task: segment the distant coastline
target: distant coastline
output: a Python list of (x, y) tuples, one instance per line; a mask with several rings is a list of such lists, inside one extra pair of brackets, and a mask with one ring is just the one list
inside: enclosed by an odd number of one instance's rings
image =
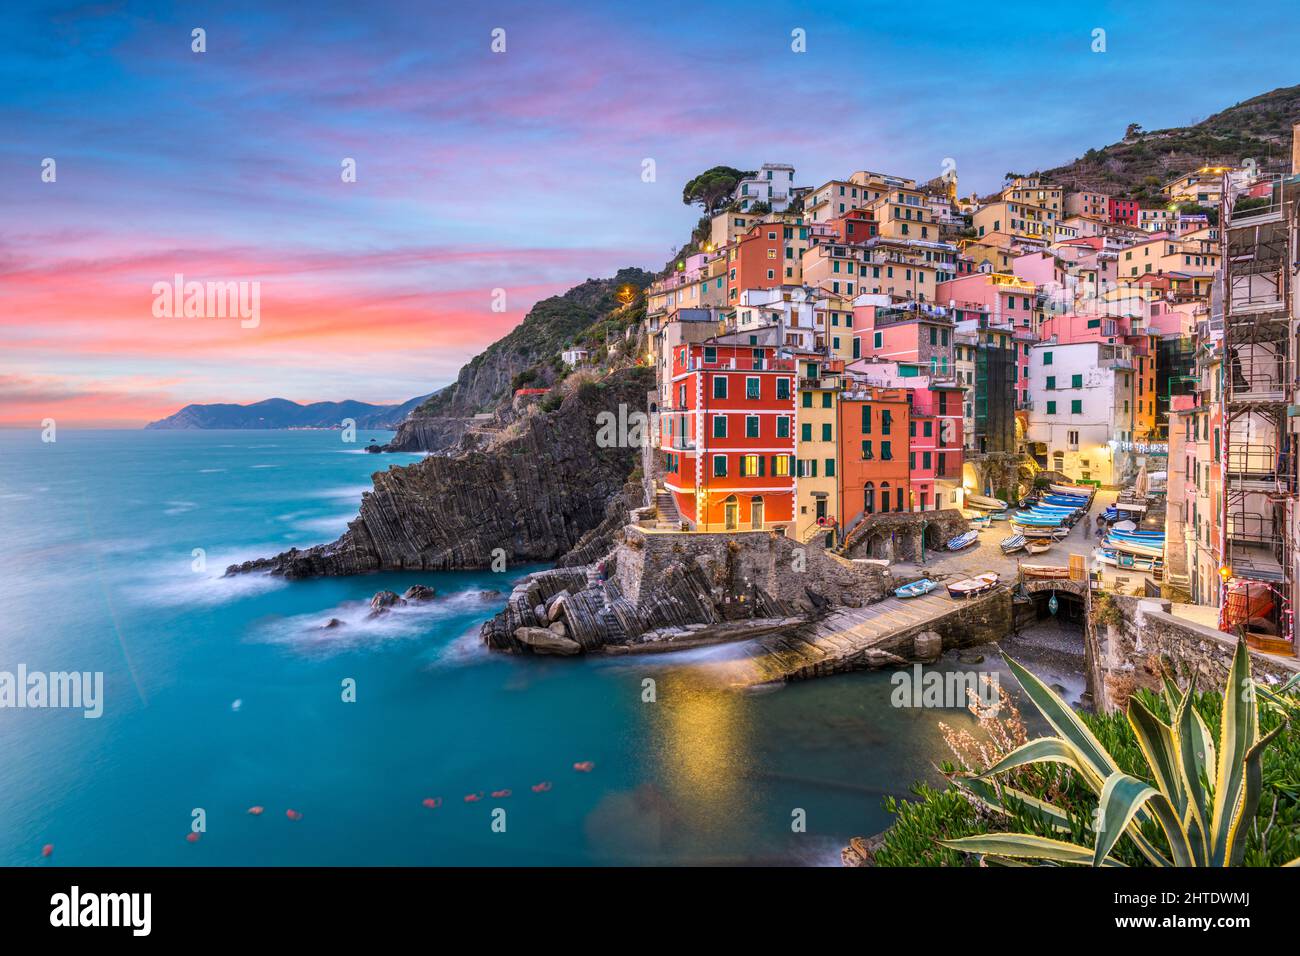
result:
[(393, 430), (418, 406), (430, 396), (422, 395), (398, 405), (377, 405), (358, 401), (318, 402), (304, 405), (286, 399), (274, 398), (246, 405), (228, 403), (187, 405), (172, 415), (145, 425), (145, 429), (163, 430), (168, 429), (340, 429), (348, 419), (358, 428)]

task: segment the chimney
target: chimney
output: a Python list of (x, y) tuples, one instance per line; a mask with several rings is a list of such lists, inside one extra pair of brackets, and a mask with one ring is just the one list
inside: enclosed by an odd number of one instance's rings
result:
[(1291, 170), (1293, 174), (1300, 174), (1300, 123), (1295, 123), (1293, 127), (1292, 152)]

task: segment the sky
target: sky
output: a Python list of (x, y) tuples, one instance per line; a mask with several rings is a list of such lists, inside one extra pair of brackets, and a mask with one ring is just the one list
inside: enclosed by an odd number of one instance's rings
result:
[[(954, 159), (962, 195), (995, 189), (1006, 171), (1051, 167), (1121, 138), (1129, 121), (1150, 129), (1189, 124), (1253, 95), (1299, 82), (1300, 19), (1290, 4), (1072, 4), (1060, 12), (1044, 3), (883, 4), (647, 3), (232, 2), (39, 4), (8, 0), (0, 11), (0, 426), (138, 427), (193, 402), (358, 400), (394, 404), (446, 385), (464, 362), (518, 323), (535, 301), (629, 264), (658, 270), (686, 238), (700, 211), (681, 203), (682, 184), (709, 166), (791, 162), (803, 186), (871, 168), (926, 181)], [(188, 282), (257, 283), (258, 320), (166, 313), (157, 291), (180, 274)], [(505, 52), (492, 51), (494, 30), (504, 30)], [(193, 51), (193, 30), (204, 30), (205, 52)], [(1105, 30), (1105, 52), (1093, 52), (1096, 29)], [(355, 181), (344, 182), (344, 160), (355, 161)], [(794, 30), (803, 30), (805, 51), (792, 50)]]

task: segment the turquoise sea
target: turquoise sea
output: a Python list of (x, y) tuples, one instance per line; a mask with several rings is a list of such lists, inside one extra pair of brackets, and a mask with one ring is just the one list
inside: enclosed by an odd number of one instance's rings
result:
[[(334, 538), (354, 515), (371, 472), (418, 456), (367, 456), (360, 444), (388, 433), (363, 433), (355, 446), (326, 431), (63, 431), (48, 445), (36, 429), (0, 434), (0, 671), (103, 671), (105, 713), (97, 720), (66, 709), (0, 709), (0, 865), (223, 865), (837, 863), (841, 845), (887, 826), (882, 796), (905, 793), (912, 780), (938, 778), (933, 765), (946, 757), (937, 722), (969, 723), (964, 712), (894, 709), (888, 674), (858, 674), (747, 694), (702, 689), (690, 680), (689, 654), (579, 660), (490, 656), (477, 641), (478, 623), (500, 607), (522, 568), (493, 572), (390, 574), (289, 583), (265, 576), (221, 577), (229, 563)], [(368, 621), (365, 602), (380, 588), (401, 591), (415, 582), (432, 585), (441, 596), (431, 605)], [(196, 808), (207, 826), (197, 843), (186, 840)], [(642, 701), (645, 677), (656, 679), (656, 701)], [(356, 702), (342, 700), (346, 679), (355, 680)], [(798, 810), (806, 815), (806, 833), (791, 830)], [(345, 621), (341, 629), (320, 629), (331, 616)]]

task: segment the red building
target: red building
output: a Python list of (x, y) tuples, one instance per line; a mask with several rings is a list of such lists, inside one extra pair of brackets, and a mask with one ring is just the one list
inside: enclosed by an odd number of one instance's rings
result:
[(661, 411), (661, 448), (665, 456), (665, 485), (673, 495), (680, 515), (697, 531), (762, 530), (794, 521), (796, 413), (795, 361), (775, 358), (775, 347), (704, 343), (678, 345), (673, 351), (671, 366), (672, 406)]
[(785, 237), (785, 228), (781, 223), (766, 222), (755, 224), (744, 236), (738, 237), (728, 251), (728, 304), (737, 304), (741, 290), (774, 288), (783, 284), (787, 267), (793, 269), (793, 246), (787, 257), (787, 248), (790, 244)]
[(963, 388), (955, 383), (950, 385), (931, 381), (928, 387), (907, 389), (910, 402), (908, 463), (909, 469), (909, 510), (926, 511), (958, 506), (954, 491), (960, 486), (963, 462)]
[(1137, 200), (1129, 199), (1119, 199), (1110, 195), (1107, 199), (1107, 221), (1113, 224), (1119, 224), (1137, 227), (1139, 216), (1139, 204)]
[(878, 235), (878, 227), (874, 220), (874, 214), (868, 209), (855, 209), (848, 211), (840, 217), (830, 219), (827, 223), (839, 239), (848, 243), (854, 243), (863, 242)]

